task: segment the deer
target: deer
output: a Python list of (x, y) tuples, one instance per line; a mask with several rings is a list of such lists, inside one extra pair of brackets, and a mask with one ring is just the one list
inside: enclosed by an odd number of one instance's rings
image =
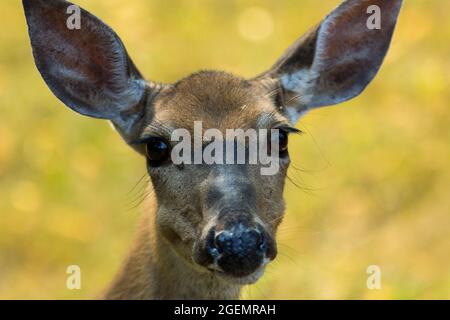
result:
[[(118, 274), (102, 295), (101, 299), (240, 299), (242, 287), (256, 283), (277, 255), (276, 232), (284, 217), (285, 205), (283, 194), (287, 170), (289, 166), (288, 136), (298, 131), (295, 127), (300, 117), (312, 109), (339, 104), (358, 96), (374, 78), (381, 66), (389, 49), (403, 0), (345, 0), (319, 23), (294, 42), (272, 66), (255, 77), (247, 79), (223, 71), (203, 70), (192, 74), (174, 83), (159, 83), (144, 78), (130, 57), (121, 39), (112, 29), (95, 16), (80, 7), (81, 23), (79, 29), (67, 27), (67, 8), (73, 4), (64, 0), (22, 0), (35, 64), (43, 79), (55, 96), (65, 105), (79, 114), (109, 121), (126, 143), (144, 158), (149, 179), (150, 198), (143, 211), (134, 243)], [(262, 165), (236, 164), (174, 164), (171, 155), (174, 145), (170, 135), (179, 127), (192, 133), (195, 121), (201, 121), (204, 130), (213, 129), (223, 132), (228, 129), (277, 129), (278, 135), (267, 134), (267, 141), (279, 145), (275, 156), (280, 166), (274, 175), (262, 175), (258, 169)], [(370, 28), (367, 23), (369, 7), (379, 8), (381, 21), (378, 28)]]

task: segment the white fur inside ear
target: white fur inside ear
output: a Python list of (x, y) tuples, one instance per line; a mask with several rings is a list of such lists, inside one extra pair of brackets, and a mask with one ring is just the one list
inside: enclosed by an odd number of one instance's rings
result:
[[(114, 108), (123, 112), (131, 109), (137, 105), (142, 99), (145, 93), (146, 88), (147, 84), (145, 80), (128, 80), (129, 86), (121, 92), (120, 96), (115, 96), (111, 97), (111, 100), (114, 104)], [(128, 114), (124, 120), (119, 113), (119, 115), (112, 119), (120, 126), (122, 131), (128, 134), (131, 132), (136, 120), (141, 116), (139, 112), (135, 114)]]
[(289, 119), (290, 123), (295, 125), (301, 117), (302, 117), (310, 110), (305, 109), (303, 110), (299, 110), (298, 107), (286, 107), (286, 117)]
[(313, 95), (311, 91), (314, 84), (316, 78), (311, 70), (302, 69), (290, 74), (286, 74), (281, 77), (281, 84), (284, 88), (297, 94), (296, 98), (291, 100), (294, 102), (301, 105), (308, 106), (313, 98)]
[(117, 106), (116, 106), (119, 110), (124, 111), (137, 105), (141, 101), (143, 96), (145, 92), (146, 85), (146, 81), (140, 79), (128, 80), (128, 85), (122, 90), (119, 96), (115, 98), (117, 102)]

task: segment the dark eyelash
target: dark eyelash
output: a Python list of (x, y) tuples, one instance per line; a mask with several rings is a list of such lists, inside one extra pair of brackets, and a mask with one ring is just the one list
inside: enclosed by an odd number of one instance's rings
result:
[(289, 134), (291, 133), (298, 134), (303, 134), (304, 132), (297, 128), (285, 125), (281, 125), (283, 126), (275, 127), (275, 129), (277, 129), (282, 130)]
[(144, 138), (139, 138), (130, 142), (129, 144), (132, 145), (143, 145), (148, 143), (151, 139), (158, 138), (165, 141), (167, 140), (163, 137), (152, 135), (153, 136), (142, 137)]

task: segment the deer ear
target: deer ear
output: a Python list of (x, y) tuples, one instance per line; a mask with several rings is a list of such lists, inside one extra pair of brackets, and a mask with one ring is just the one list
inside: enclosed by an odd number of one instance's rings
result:
[[(401, 6), (403, 0), (346, 0), (317, 26), (293, 44), (275, 64), (273, 68), (256, 79), (275, 79), (281, 87), (286, 104), (285, 111), (293, 123), (305, 112), (313, 108), (337, 104), (359, 95), (372, 80), (378, 71), (389, 47)], [(382, 23), (378, 26), (370, 20), (378, 18)], [(379, 14), (379, 17), (373, 16)]]
[[(34, 57), (37, 67), (46, 83), (55, 95), (65, 104), (72, 109), (84, 115), (111, 120), (118, 128), (125, 133), (131, 130), (136, 120), (140, 118), (139, 104), (144, 98), (147, 86), (141, 75), (129, 57), (123, 44), (114, 31), (97, 18), (86, 11), (62, 0), (23, 0)], [(72, 29), (68, 27), (69, 13), (79, 12), (80, 22), (79, 29)]]

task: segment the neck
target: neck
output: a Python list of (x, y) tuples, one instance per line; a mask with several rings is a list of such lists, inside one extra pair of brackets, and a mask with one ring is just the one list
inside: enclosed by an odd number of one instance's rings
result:
[(142, 217), (138, 234), (132, 250), (121, 270), (104, 297), (108, 299), (216, 299), (220, 300), (227, 299), (239, 299), (241, 286), (227, 283), (210, 273), (197, 269), (178, 255), (167, 240), (162, 237), (155, 225), (157, 208), (153, 205)]

